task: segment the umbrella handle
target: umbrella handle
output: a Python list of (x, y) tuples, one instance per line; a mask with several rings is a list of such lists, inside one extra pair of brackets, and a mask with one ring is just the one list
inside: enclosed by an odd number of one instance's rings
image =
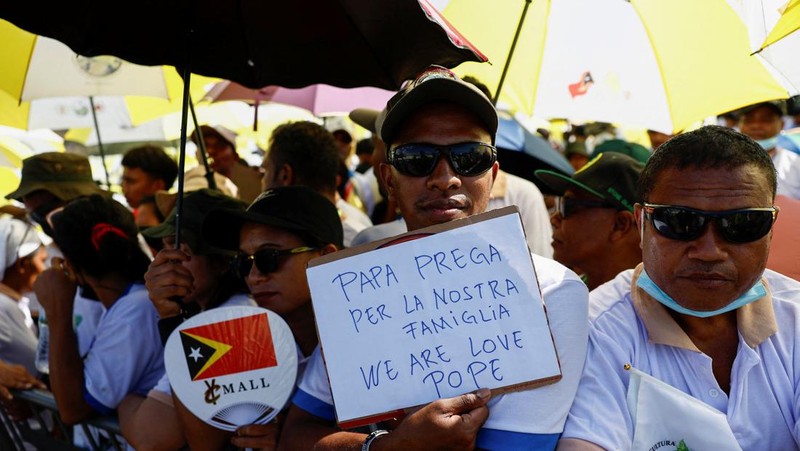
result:
[(106, 162), (106, 158), (103, 144), (102, 144), (100, 131), (96, 112), (94, 102), (93, 96), (89, 96), (90, 108), (92, 115), (96, 135), (103, 168), (105, 176), (106, 186), (109, 191), (111, 190), (111, 184)]
[(205, 176), (207, 180), (208, 186), (211, 189), (217, 189), (216, 181), (215, 181), (213, 169), (209, 166), (207, 154), (203, 134), (198, 122), (193, 102), (190, 98), (189, 101), (189, 105), (192, 116), (196, 138), (199, 149), (202, 162), (205, 169)]
[(496, 106), (511, 62), (515, 49), (527, 12), (532, 0), (525, 0), (525, 4), (519, 20), (518, 24), (504, 67), (494, 96), (493, 103)]

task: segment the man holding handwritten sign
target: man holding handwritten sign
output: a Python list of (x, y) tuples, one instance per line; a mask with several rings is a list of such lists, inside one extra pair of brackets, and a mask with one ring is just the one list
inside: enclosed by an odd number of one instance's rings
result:
[[(368, 435), (337, 429), (327, 375), (319, 351), (313, 357), (299, 386), (282, 435), (281, 447), (287, 449), (441, 449), (504, 448), (553, 449), (566, 419), (584, 363), (588, 332), (587, 313), (588, 295), (586, 287), (574, 273), (554, 261), (533, 255), (533, 260), (561, 368), (562, 378), (556, 383), (535, 389), (494, 396), (485, 388), (431, 402), (401, 419), (389, 433), (378, 432)], [(411, 231), (480, 213), (486, 209), (498, 167), (492, 145), (497, 127), (497, 115), (493, 105), (483, 94), (444, 68), (432, 66), (391, 99), (378, 125), (380, 135), (387, 145), (389, 164), (382, 165), (380, 174), (390, 195), (397, 203)], [(442, 264), (452, 268), (471, 264), (482, 279), (474, 281), (469, 293), (460, 292), (461, 296), (478, 296), (475, 285), (485, 280), (480, 292), (483, 297), (499, 294), (514, 295), (535, 286), (536, 280), (511, 280), (511, 284), (493, 272), (492, 264), (498, 264), (506, 249), (492, 250), (487, 243), (470, 256), (472, 246), (466, 247), (463, 254), (454, 254), (442, 249), (427, 249), (429, 257), (443, 251), (450, 261), (432, 259), (430, 263), (420, 260), (420, 272), (444, 270)], [(387, 301), (385, 308), (354, 313), (342, 328), (380, 328), (381, 318), (407, 308)], [(418, 356), (421, 368), (449, 358), (447, 349), (443, 347)], [(488, 323), (508, 320), (495, 300), (490, 309), (486, 300), (483, 314)], [(520, 338), (512, 333), (494, 342), (500, 346), (524, 346)], [(405, 328), (409, 336), (437, 326), (420, 321)], [(385, 264), (379, 275), (375, 269), (375, 279), (387, 284), (402, 274), (391, 275)], [(418, 305), (412, 295), (407, 305), (410, 310)], [(433, 293), (421, 303), (436, 303)], [(503, 229), (485, 232), (486, 240)], [(475, 310), (475, 321), (482, 321), (480, 314)], [(483, 331), (483, 325), (475, 325), (476, 331)], [(363, 380), (353, 380), (353, 384), (364, 384)], [(449, 303), (450, 289), (444, 294)], [(492, 287), (489, 281), (496, 279), (497, 284)], [(537, 365), (534, 361), (517, 363)], [(465, 367), (463, 377), (470, 377)], [(491, 367), (482, 374), (491, 374)], [(463, 321), (460, 313), (455, 320)]]

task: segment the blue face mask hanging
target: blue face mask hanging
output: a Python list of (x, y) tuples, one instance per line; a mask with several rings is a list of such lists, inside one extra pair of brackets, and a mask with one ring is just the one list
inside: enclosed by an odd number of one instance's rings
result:
[(754, 301), (766, 295), (766, 289), (761, 280), (761, 279), (749, 290), (741, 296), (728, 304), (716, 310), (710, 311), (697, 311), (683, 307), (657, 286), (643, 269), (637, 281), (637, 285), (655, 299), (668, 308), (679, 313), (697, 317), (705, 318), (718, 315), (737, 309)]
[(757, 143), (765, 150), (769, 150), (774, 148), (777, 146), (778, 138), (779, 135), (777, 135), (771, 138), (760, 140), (756, 140)]

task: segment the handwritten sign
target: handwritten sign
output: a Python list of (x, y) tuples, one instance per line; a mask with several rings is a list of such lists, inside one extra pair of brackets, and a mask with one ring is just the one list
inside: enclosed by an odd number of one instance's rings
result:
[(562, 376), (534, 269), (517, 208), (507, 207), (473, 217), (407, 233), (396, 238), (349, 249), (313, 260), (307, 271), (318, 329), (332, 391), (338, 423), (343, 427), (351, 427), (394, 416), (398, 411), (445, 397), (455, 396), (483, 387), (505, 391), (527, 388), (557, 381)]

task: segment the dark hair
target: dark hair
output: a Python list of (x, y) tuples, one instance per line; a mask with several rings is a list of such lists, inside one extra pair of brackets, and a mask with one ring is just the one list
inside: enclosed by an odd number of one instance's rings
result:
[(464, 81), (472, 84), (476, 87), (489, 99), (494, 99), (489, 89), (486, 84), (482, 82), (476, 77), (469, 75), (462, 77), (463, 82)]
[(372, 155), (374, 148), (374, 143), (372, 138), (365, 138), (358, 141), (356, 145), (356, 152), (355, 150), (356, 155), (367, 154)]
[(94, 194), (89, 196), (80, 197), (68, 203), (61, 212), (54, 214), (52, 218), (54, 233), (53, 239), (66, 258), (79, 269), (92, 276), (99, 277), (116, 272), (131, 281), (142, 281), (150, 260), (141, 248), (137, 237), (138, 231), (132, 212), (117, 201), (105, 196)]
[(353, 140), (352, 136), (350, 133), (343, 129), (337, 129), (332, 132), (332, 135), (335, 139), (347, 144), (351, 143)]
[(752, 164), (762, 172), (774, 198), (777, 184), (777, 174), (769, 154), (748, 136), (726, 127), (714, 125), (709, 125), (693, 131), (677, 135), (660, 146), (648, 160), (638, 181), (637, 190), (638, 198), (646, 202), (659, 176), (666, 170), (673, 168), (678, 169), (692, 168), (703, 169), (720, 168), (733, 169)]
[(336, 189), (336, 181), (340, 160), (332, 134), (320, 125), (306, 121), (282, 123), (271, 134), (268, 156), (278, 171), (285, 163), (291, 167), (297, 183), (308, 187), (319, 192), (331, 192)]
[(234, 267), (234, 258), (230, 256), (218, 254), (208, 254), (203, 257), (210, 260), (216, 261), (225, 266), (225, 271), (218, 277), (216, 287), (213, 291), (207, 304), (204, 308), (206, 310), (218, 307), (224, 303), (233, 296), (240, 293), (250, 293), (244, 279), (238, 276)]
[(178, 165), (166, 152), (163, 147), (151, 144), (147, 144), (138, 147), (132, 148), (125, 152), (121, 162), (122, 166), (130, 168), (138, 168), (153, 177), (164, 181), (165, 189), (169, 189), (174, 183), (178, 174)]

